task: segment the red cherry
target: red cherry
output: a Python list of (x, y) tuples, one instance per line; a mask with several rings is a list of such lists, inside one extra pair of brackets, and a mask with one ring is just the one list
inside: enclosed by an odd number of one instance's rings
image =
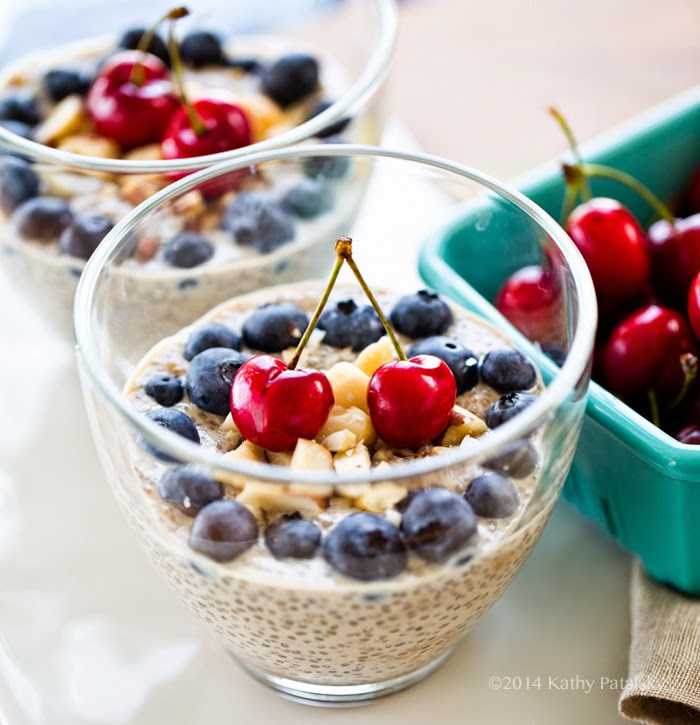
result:
[(167, 159), (177, 159), (208, 155), (231, 150), (249, 145), (252, 141), (251, 129), (247, 116), (240, 106), (228, 101), (212, 98), (203, 98), (191, 103), (192, 108), (205, 127), (199, 132), (192, 126), (190, 114), (185, 106), (180, 107), (171, 118), (161, 142), (163, 156)]
[[(99, 133), (115, 140), (122, 148), (127, 149), (159, 140), (179, 102), (166, 65), (156, 56), (138, 51), (123, 51), (112, 56), (105, 64), (91, 85), (86, 101), (86, 108)], [(134, 77), (138, 80), (141, 75), (140, 82), (134, 82)]]
[(231, 410), (233, 421), (240, 432), (247, 440), (268, 450), (277, 452), (293, 450), (299, 438), (313, 439), (324, 425), (334, 404), (333, 390), (327, 377), (320, 371), (308, 369), (289, 369), (283, 360), (267, 355), (257, 355), (244, 363), (235, 376), (231, 390)]
[(687, 214), (695, 214), (700, 213), (700, 166), (694, 172), (690, 180), (687, 185), (683, 201), (683, 208)]
[(692, 281), (688, 294), (687, 305), (687, 309), (689, 321), (696, 338), (700, 339), (700, 271)]
[(453, 373), (443, 361), (431, 355), (419, 355), (406, 360), (398, 360), (381, 365), (374, 373), (369, 382), (367, 399), (371, 420), (380, 438), (391, 448), (406, 448), (417, 449), (435, 439), (447, 426), (451, 418), (456, 398), (456, 383)]
[(560, 342), (561, 332), (561, 291), (560, 286), (550, 271), (538, 265), (522, 267), (511, 275), (502, 286), (497, 295), (494, 303), (497, 309), (521, 332), (530, 340), (546, 344)]
[(700, 270), (700, 213), (687, 218), (678, 220), (673, 224), (666, 220), (660, 220), (650, 227), (648, 233), (654, 284), (669, 302), (679, 305), (684, 305), (693, 278)]
[(584, 257), (592, 277), (601, 309), (613, 309), (620, 302), (642, 292), (650, 276), (649, 253), (645, 234), (630, 212), (616, 200), (605, 198), (594, 198), (578, 206), (569, 217), (566, 230)]
[(674, 397), (682, 390), (685, 377), (680, 360), (684, 353), (697, 353), (697, 347), (687, 323), (682, 315), (672, 309), (650, 304), (631, 314), (614, 329), (605, 348), (603, 362), (605, 386), (612, 392), (623, 397), (652, 390), (668, 398)]
[(692, 445), (700, 445), (700, 425), (696, 424), (692, 424), (685, 427), (675, 434), (675, 438), (682, 443)]

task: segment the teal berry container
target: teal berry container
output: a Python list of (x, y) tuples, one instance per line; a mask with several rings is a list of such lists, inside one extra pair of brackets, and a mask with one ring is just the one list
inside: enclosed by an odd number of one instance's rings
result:
[[(585, 420), (578, 448), (563, 495), (587, 516), (594, 519), (626, 548), (640, 556), (651, 576), (690, 595), (700, 597), (700, 447), (681, 444), (597, 384), (591, 383)], [(502, 282), (518, 268), (543, 261), (533, 252), (537, 246), (523, 239), (509, 239), (509, 220), (495, 200), (467, 201), (460, 214), (425, 241), (420, 258), (420, 273), (428, 285), (476, 311), (506, 330), (536, 357), (546, 377), (553, 372), (553, 363), (514, 329), (491, 304)], [(700, 163), (700, 87), (687, 91), (580, 147), (584, 161), (609, 165), (633, 175), (672, 207)], [(557, 220), (560, 215), (565, 190), (559, 161), (552, 161), (515, 180), (513, 185)], [(653, 220), (653, 212), (633, 191), (605, 179), (592, 179), (593, 195), (614, 197), (627, 206), (645, 227)], [(474, 266), (478, 247), (481, 264)]]

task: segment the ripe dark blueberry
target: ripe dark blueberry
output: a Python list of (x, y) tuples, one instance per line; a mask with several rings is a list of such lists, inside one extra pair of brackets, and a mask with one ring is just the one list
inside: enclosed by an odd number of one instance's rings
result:
[[(350, 158), (342, 156), (316, 156), (306, 158), (303, 163), (303, 171), (309, 178), (340, 179), (346, 176), (350, 167)], [(337, 136), (328, 136), (320, 140), (323, 143), (336, 144), (345, 142), (344, 138)]]
[(258, 541), (258, 527), (254, 517), (246, 507), (233, 500), (221, 500), (208, 504), (196, 515), (190, 532), (189, 545), (192, 549), (222, 563), (229, 562), (241, 555)]
[(567, 356), (566, 351), (560, 346), (554, 343), (542, 345), (542, 351), (560, 367), (565, 363)]
[(197, 328), (191, 333), (185, 345), (184, 356), (186, 360), (191, 360), (197, 355), (203, 351), (214, 347), (221, 348), (227, 348), (235, 350), (240, 350), (242, 341), (240, 335), (229, 327), (219, 323), (208, 323)]
[(533, 364), (523, 355), (518, 351), (512, 348), (490, 350), (484, 357), (481, 363), (480, 370), (482, 381), (501, 393), (527, 390), (533, 387), (536, 381), (536, 373)]
[[(143, 36), (148, 30), (145, 28), (133, 28), (125, 32), (122, 36), (118, 45), (120, 49), (133, 50), (137, 49)], [(156, 56), (169, 66), (171, 62), (169, 52), (165, 43), (159, 35), (154, 35), (151, 40), (146, 50), (151, 54)]]
[(279, 559), (288, 558), (307, 559), (313, 557), (321, 541), (321, 532), (318, 527), (311, 522), (302, 518), (300, 514), (296, 513), (283, 516), (275, 522), (266, 527), (264, 534), (266, 545), (275, 558)]
[(350, 299), (338, 302), (335, 306), (324, 311), (319, 320), (317, 327), (325, 332), (324, 343), (337, 348), (351, 347), (353, 351), (358, 352), (382, 337), (385, 333), (382, 323), (373, 308), (369, 305), (358, 307), (354, 300)]
[(504, 395), (497, 401), (491, 405), (486, 414), (486, 423), (491, 428), (495, 428), (508, 421), (521, 412), (530, 405), (535, 402), (537, 396), (528, 393), (518, 392), (512, 392)]
[(420, 355), (431, 355), (437, 357), (445, 362), (453, 373), (457, 386), (457, 394), (459, 395), (473, 388), (478, 381), (478, 359), (474, 353), (455, 339), (442, 336), (432, 336), (424, 339), (412, 346), (408, 353), (408, 357)]
[(146, 413), (147, 417), (159, 425), (195, 443), (200, 444), (200, 439), (198, 429), (190, 417), (180, 410), (173, 408), (159, 408)]
[(279, 352), (297, 345), (309, 322), (308, 318), (302, 309), (296, 305), (288, 303), (270, 303), (259, 307), (247, 320), (242, 329), (244, 343), (250, 348), (264, 352)]
[(175, 267), (188, 269), (202, 264), (212, 258), (214, 254), (214, 247), (207, 239), (193, 232), (182, 232), (163, 245), (163, 257), (168, 264)]
[(8, 95), (0, 99), (0, 119), (19, 121), (30, 126), (35, 126), (41, 121), (41, 115), (39, 106), (34, 97), (23, 93), (17, 93), (13, 95)]
[(250, 57), (241, 57), (239, 58), (229, 58), (227, 63), (229, 67), (239, 69), (247, 73), (256, 73), (262, 70), (262, 64), (258, 59)]
[(370, 580), (390, 578), (401, 573), (407, 564), (407, 549), (399, 530), (386, 519), (378, 515), (369, 513), (355, 513), (345, 518), (333, 528), (323, 544), (323, 555), (327, 562), (337, 571), (346, 576), (362, 580)]
[(437, 487), (420, 491), (413, 496), (402, 517), (402, 530), (407, 544), (419, 557), (432, 562), (440, 562), (467, 544), (477, 530), (477, 521), (471, 506), (459, 495), (446, 489)]
[(53, 102), (58, 102), (71, 94), (85, 95), (88, 91), (91, 79), (74, 70), (64, 69), (55, 69), (47, 72), (43, 79), (43, 86), (46, 93)]
[(85, 260), (89, 259), (100, 243), (113, 227), (113, 223), (107, 216), (96, 214), (89, 214), (76, 217), (62, 233), (59, 240), (59, 249), (61, 254), (68, 255)]
[(204, 31), (195, 31), (186, 35), (181, 42), (179, 48), (182, 59), (184, 62), (195, 68), (199, 68), (208, 65), (223, 65), (227, 63), (221, 42), (218, 36), (210, 32)]
[(230, 202), (223, 215), (221, 226), (231, 234), (239, 244), (252, 247), (261, 253), (269, 253), (294, 238), (294, 225), (290, 215), (276, 198), (267, 192), (245, 192), (239, 194)]
[(330, 188), (321, 179), (304, 179), (288, 190), (282, 199), (282, 205), (301, 218), (308, 219), (316, 217), (331, 208), (333, 201), (333, 195)]
[[(316, 138), (325, 138), (337, 135), (343, 132), (350, 122), (351, 118), (342, 118), (326, 127), (321, 131), (316, 133)], [(332, 101), (324, 99), (315, 104), (307, 115), (306, 120), (310, 120), (325, 111), (333, 105)]]
[(225, 417), (230, 411), (230, 392), (234, 377), (238, 370), (248, 358), (246, 354), (232, 349), (215, 347), (205, 350), (194, 357), (187, 368), (186, 377), (186, 390), (191, 401), (202, 410)]
[(18, 158), (7, 157), (0, 160), (0, 206), (6, 213), (10, 213), (26, 201), (35, 197), (39, 190), (39, 182), (38, 177), (29, 163)]
[(12, 221), (18, 234), (25, 238), (46, 241), (57, 239), (63, 231), (73, 221), (73, 215), (67, 202), (61, 198), (46, 196), (37, 196), (22, 203), (13, 213)]
[(397, 331), (411, 338), (419, 338), (440, 335), (449, 327), (453, 320), (453, 314), (448, 306), (436, 293), (426, 290), (421, 290), (415, 293), (400, 298), (395, 305), (390, 314), (390, 320)]
[(533, 444), (528, 440), (516, 440), (506, 446), (495, 456), (484, 462), (483, 467), (512, 478), (521, 479), (529, 475), (539, 463), (539, 456)]
[(488, 518), (505, 518), (511, 516), (518, 507), (519, 499), (517, 491), (510, 480), (498, 473), (493, 472), (479, 476), (472, 481), (464, 495), (465, 499), (472, 507), (477, 516)]
[(267, 95), (284, 108), (303, 98), (317, 89), (319, 80), (319, 68), (317, 60), (311, 56), (299, 53), (293, 53), (284, 56), (263, 70), (262, 77), (262, 89)]
[(222, 499), (224, 495), (224, 485), (193, 469), (183, 466), (168, 469), (161, 480), (159, 487), (159, 492), (162, 498), (168, 501), (185, 514), (194, 517), (202, 508), (215, 501)]
[(170, 374), (159, 374), (150, 378), (146, 383), (143, 390), (160, 405), (164, 407), (171, 407), (182, 400), (184, 393), (184, 387), (181, 378)]

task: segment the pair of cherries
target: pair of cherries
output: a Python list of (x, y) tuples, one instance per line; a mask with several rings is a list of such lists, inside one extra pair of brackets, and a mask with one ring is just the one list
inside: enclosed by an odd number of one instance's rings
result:
[(202, 98), (190, 103), (185, 95), (182, 78), (182, 63), (177, 45), (170, 32), (170, 52), (177, 83), (173, 82), (170, 71), (164, 62), (157, 57), (145, 51), (157, 28), (165, 21), (174, 21), (189, 14), (185, 8), (175, 8), (144, 35), (139, 50), (118, 52), (106, 62), (91, 85), (86, 100), (86, 108), (99, 133), (113, 139), (124, 149), (160, 141), (164, 159), (188, 158), (221, 152), (249, 145), (252, 140), (250, 127), (246, 114), (238, 105), (222, 98)]
[(451, 419), (456, 397), (456, 382), (452, 372), (445, 362), (433, 355), (419, 355), (407, 359), (375, 298), (362, 276), (352, 256), (351, 239), (341, 236), (336, 245), (337, 259), (327, 287), (292, 359), (288, 364), (270, 355), (255, 356), (242, 365), (234, 378), (230, 398), (232, 418), (240, 433), (248, 440), (270, 451), (285, 451), (293, 449), (299, 438), (313, 439), (324, 425), (334, 404), (333, 389), (327, 376), (319, 370), (297, 368), (301, 354), (327, 302), (343, 263), (347, 263), (379, 316), (396, 350), (399, 359), (380, 366), (369, 380), (367, 399), (371, 420), (378, 435), (389, 447), (416, 449), (430, 442), (445, 430)]
[[(614, 169), (582, 163), (571, 130), (559, 113), (552, 109), (570, 143), (576, 159), (576, 166), (563, 165), (567, 188), (564, 213), (565, 229), (585, 259), (593, 280), (601, 313), (601, 330), (606, 337), (597, 358), (604, 384), (612, 393), (629, 400), (646, 393), (671, 405), (686, 391), (693, 374), (691, 361), (698, 351), (693, 332), (700, 337), (700, 213), (677, 221), (666, 207), (635, 179)], [(561, 293), (551, 264), (551, 270), (541, 266), (527, 267), (515, 273), (502, 287), (496, 301), (497, 308), (527, 336), (544, 344), (550, 343), (556, 313), (561, 304)], [(592, 176), (605, 177), (629, 186), (649, 202), (661, 219), (651, 226), (647, 236), (630, 212), (615, 199), (591, 197), (587, 179)], [(673, 307), (685, 310), (686, 306), (693, 331), (684, 316)], [(579, 193), (589, 198), (572, 209)], [(654, 291), (668, 304), (659, 304)]]

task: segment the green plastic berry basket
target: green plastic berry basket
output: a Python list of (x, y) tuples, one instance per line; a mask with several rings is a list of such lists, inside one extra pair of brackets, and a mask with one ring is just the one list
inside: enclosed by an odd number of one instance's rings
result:
[[(563, 493), (582, 513), (594, 519), (624, 546), (640, 556), (651, 576), (691, 595), (700, 597), (700, 447), (682, 445), (595, 383), (591, 384), (581, 440)], [(551, 373), (551, 361), (521, 337), (491, 304), (503, 280), (520, 267), (542, 261), (517, 254), (517, 248), (503, 243), (508, 224), (488, 200), (466, 203), (460, 214), (425, 241), (420, 258), (420, 272), (427, 284), (503, 327), (538, 358), (546, 377)], [(663, 199), (672, 204), (700, 164), (700, 86), (684, 93), (580, 147), (584, 160), (609, 165), (632, 174)], [(552, 161), (513, 181), (513, 185), (557, 220), (562, 207), (564, 188), (559, 162)], [(644, 225), (653, 219), (651, 210), (631, 191), (605, 179), (594, 179), (591, 185), (595, 195), (615, 197), (628, 206)], [(478, 223), (487, 213), (489, 224)]]

